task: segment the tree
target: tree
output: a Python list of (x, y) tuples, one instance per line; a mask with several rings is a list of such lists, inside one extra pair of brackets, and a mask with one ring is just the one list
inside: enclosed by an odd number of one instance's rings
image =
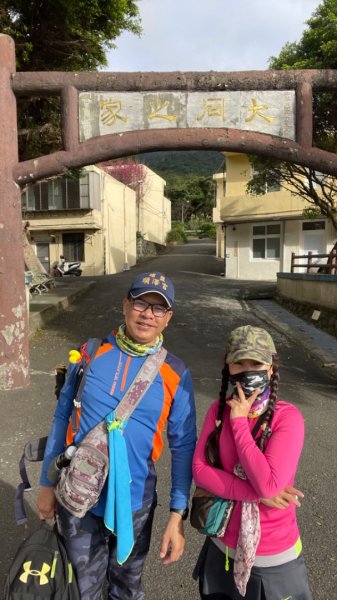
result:
[(97, 165), (106, 172), (120, 182), (134, 190), (136, 194), (137, 214), (137, 237), (143, 237), (140, 230), (140, 205), (150, 188), (150, 183), (147, 168), (143, 165), (130, 158), (126, 160), (105, 161)]
[(265, 193), (266, 187), (270, 189), (276, 185), (279, 185), (285, 189), (307, 201), (311, 206), (303, 211), (304, 217), (316, 219), (322, 215), (329, 218), (337, 232), (337, 180), (328, 175), (317, 172), (307, 167), (286, 163), (272, 159), (264, 159), (253, 156), (249, 157), (255, 174), (252, 179), (248, 182), (247, 187), (248, 193), (260, 195)]
[(205, 218), (211, 218), (212, 214), (212, 209), (214, 205), (214, 185), (212, 177), (207, 177), (187, 176), (174, 176), (167, 179), (166, 194), (172, 203), (172, 220), (188, 220), (194, 215), (202, 216)]
[[(137, 34), (141, 32), (138, 7), (135, 0), (43, 0), (2, 0), (0, 8), (0, 30), (14, 39), (16, 46), (17, 70), (22, 71), (73, 71), (94, 70), (107, 64), (106, 51), (115, 46), (114, 41), (125, 29)], [(19, 115), (19, 136), (20, 156), (23, 160), (53, 151), (60, 147), (60, 137), (59, 98), (35, 98), (19, 99), (18, 109)]]
[(149, 187), (148, 174), (146, 167), (132, 159), (123, 160), (107, 161), (98, 164), (97, 166), (102, 169), (117, 180), (134, 190), (136, 193), (137, 202), (139, 202), (143, 199), (147, 192)]
[(113, 177), (125, 185), (137, 191), (137, 189), (140, 185), (144, 186), (147, 179), (147, 171), (145, 166), (132, 159), (122, 160), (112, 160), (99, 163), (98, 166)]
[[(263, 182), (268, 183), (277, 182), (284, 188), (310, 202), (315, 210), (311, 214), (316, 217), (320, 214), (329, 218), (337, 231), (337, 182), (332, 178), (304, 167), (269, 159), (263, 160), (256, 157), (250, 157), (255, 173), (247, 187), (248, 191), (259, 194), (264, 192)], [(282, 49), (278, 57), (271, 57), (269, 61), (270, 69), (337, 69), (337, 0), (324, 0), (317, 8), (307, 22), (308, 26), (303, 33), (299, 42), (286, 43)], [(335, 94), (316, 92), (313, 98), (313, 144), (327, 151), (337, 152), (337, 99)], [(307, 210), (304, 215), (310, 216)]]
[[(269, 64), (271, 69), (337, 69), (337, 0), (324, 0), (317, 8), (307, 23), (307, 27), (298, 43), (286, 43), (278, 57), (270, 57)], [(334, 152), (337, 147), (337, 99), (334, 94), (328, 93), (315, 92), (313, 100), (313, 116), (314, 144), (323, 149)]]

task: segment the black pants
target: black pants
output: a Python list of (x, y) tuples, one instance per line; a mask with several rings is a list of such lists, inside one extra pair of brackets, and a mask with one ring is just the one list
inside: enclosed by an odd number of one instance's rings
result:
[(58, 517), (59, 529), (65, 544), (69, 558), (76, 574), (81, 594), (81, 600), (103, 600), (103, 587), (107, 577), (109, 584), (109, 600), (144, 600), (144, 592), (141, 580), (144, 562), (149, 550), (154, 512), (157, 502), (156, 498), (154, 503), (149, 507), (133, 513), (134, 532), (135, 544), (129, 557), (123, 565), (118, 565), (116, 559), (116, 539), (105, 526), (103, 519), (89, 512), (81, 519), (73, 516), (62, 506), (58, 506)]

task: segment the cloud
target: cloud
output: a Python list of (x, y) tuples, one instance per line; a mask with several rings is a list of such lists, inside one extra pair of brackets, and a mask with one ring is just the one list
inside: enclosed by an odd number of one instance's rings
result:
[(233, 0), (156, 0), (140, 0), (139, 5), (142, 20), (143, 34), (141, 39), (127, 32), (116, 40), (118, 48), (108, 54), (110, 71), (206, 71), (210, 70), (223, 71), (262, 69), (268, 68), (268, 59), (273, 55), (278, 55), (285, 42), (299, 41), (305, 27), (305, 23), (320, 3), (316, 0)]

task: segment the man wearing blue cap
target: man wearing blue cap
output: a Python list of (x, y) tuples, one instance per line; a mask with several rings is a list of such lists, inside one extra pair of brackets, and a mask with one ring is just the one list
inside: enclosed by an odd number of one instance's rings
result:
[[(109, 524), (119, 513), (110, 503), (110, 477), (102, 492), (98, 504), (79, 519), (55, 501), (54, 484), (48, 478), (48, 467), (52, 460), (64, 450), (66, 434), (74, 396), (74, 379), (71, 366), (68, 379), (62, 389), (48, 440), (42, 472), (38, 504), (40, 519), (52, 518), (57, 510), (59, 528), (78, 579), (82, 600), (101, 600), (105, 576), (109, 576), (109, 600), (143, 600), (144, 594), (141, 579), (144, 562), (149, 549), (154, 511), (157, 503), (155, 463), (161, 455), (163, 447), (163, 432), (165, 427), (171, 454), (171, 483), (168, 521), (162, 538), (160, 557), (165, 565), (180, 559), (184, 549), (183, 520), (187, 518), (189, 496), (192, 477), (191, 466), (196, 440), (196, 426), (194, 396), (190, 372), (183, 361), (169, 352), (163, 351), (163, 332), (171, 320), (174, 300), (174, 285), (164, 273), (148, 272), (138, 275), (133, 281), (123, 302), (124, 323), (103, 340), (86, 374), (85, 384), (81, 394), (81, 415), (79, 429), (74, 439), (77, 444), (100, 422), (116, 408), (148, 357), (159, 353), (164, 357), (154, 378), (124, 426), (122, 432), (131, 480), (128, 490), (130, 500), (131, 532), (122, 531), (123, 542), (127, 544), (131, 534), (132, 542), (122, 559), (118, 547), (118, 534)], [(115, 469), (118, 479), (118, 468), (123, 469), (118, 459)], [(110, 452), (110, 472), (112, 456)]]

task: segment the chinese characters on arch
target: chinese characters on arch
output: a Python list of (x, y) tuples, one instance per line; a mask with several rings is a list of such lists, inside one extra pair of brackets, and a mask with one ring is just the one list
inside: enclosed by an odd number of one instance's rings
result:
[(295, 93), (292, 89), (285, 91), (249, 91), (219, 92), (108, 92), (84, 92), (79, 95), (80, 140), (84, 141), (93, 137), (136, 130), (171, 128), (227, 128), (264, 133), (294, 140), (295, 136)]

